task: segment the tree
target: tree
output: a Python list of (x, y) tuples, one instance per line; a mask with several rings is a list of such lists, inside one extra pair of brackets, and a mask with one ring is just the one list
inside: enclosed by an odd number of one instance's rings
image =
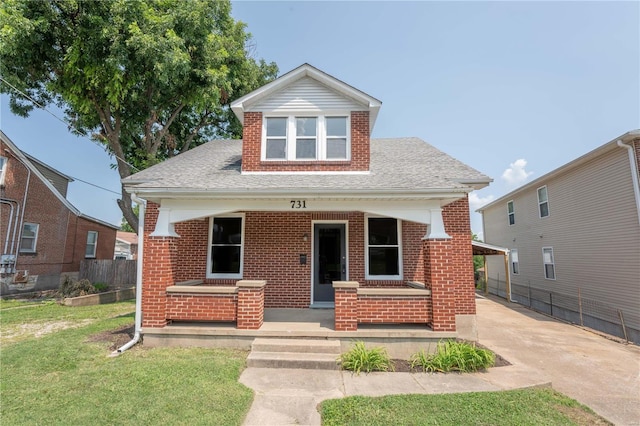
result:
[[(276, 64), (254, 59), (250, 52), (250, 35), (245, 30), (245, 25), (231, 17), (229, 0), (101, 0), (52, 0), (46, 1), (4, 0), (0, 15), (0, 91), (10, 94), (11, 112), (26, 117), (36, 105), (56, 104), (64, 109), (71, 131), (94, 138), (113, 156), (121, 178), (203, 143), (212, 138), (236, 138), (241, 136), (241, 127), (229, 107), (231, 101), (274, 79), (278, 71)], [(138, 219), (132, 209), (131, 196), (123, 189), (118, 204), (127, 223), (136, 231)]]
[[(121, 219), (120, 231), (129, 232), (136, 232), (137, 234), (138, 229), (133, 229), (129, 223), (128, 223), (124, 217)], [(139, 217), (139, 205), (137, 204), (133, 206), (132, 210), (134, 214), (138, 217)]]

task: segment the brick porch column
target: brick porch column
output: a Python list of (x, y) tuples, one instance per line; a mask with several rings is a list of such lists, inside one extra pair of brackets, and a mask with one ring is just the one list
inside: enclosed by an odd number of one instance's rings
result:
[(263, 280), (242, 280), (235, 283), (238, 288), (237, 309), (237, 323), (236, 327), (239, 329), (258, 329), (263, 325), (264, 319), (264, 288), (267, 282)]
[(360, 283), (353, 281), (334, 281), (333, 284), (335, 291), (334, 327), (335, 331), (357, 331), (358, 313), (358, 308), (357, 291)]
[(423, 241), (425, 283), (427, 288), (431, 290), (433, 317), (432, 327), (434, 331), (456, 331), (456, 297), (455, 278), (453, 273), (454, 269), (451, 264), (453, 244), (450, 239), (429, 239)]
[(166, 287), (174, 285), (177, 266), (177, 237), (151, 237), (145, 230), (143, 272), (142, 305), (143, 316), (142, 321), (142, 327), (163, 327), (167, 324), (166, 315)]

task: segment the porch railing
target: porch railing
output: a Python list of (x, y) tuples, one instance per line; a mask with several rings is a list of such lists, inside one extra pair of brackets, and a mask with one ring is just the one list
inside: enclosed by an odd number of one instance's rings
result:
[(235, 322), (238, 329), (259, 329), (264, 321), (264, 289), (266, 281), (241, 280), (237, 282), (235, 286), (202, 286), (200, 282), (192, 281), (171, 286), (166, 288), (166, 320), (175, 320)]
[(433, 321), (431, 293), (429, 289), (422, 287), (417, 283), (411, 283), (409, 287), (401, 288), (360, 288), (358, 282), (350, 281), (335, 281), (333, 285), (335, 292), (335, 331), (356, 331), (359, 324), (405, 324), (409, 323), (420, 324), (427, 324)]

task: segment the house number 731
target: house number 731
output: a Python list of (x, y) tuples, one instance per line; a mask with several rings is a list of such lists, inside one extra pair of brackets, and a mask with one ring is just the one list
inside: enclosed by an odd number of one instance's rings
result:
[(306, 209), (306, 200), (292, 200), (290, 202), (292, 210), (293, 209)]

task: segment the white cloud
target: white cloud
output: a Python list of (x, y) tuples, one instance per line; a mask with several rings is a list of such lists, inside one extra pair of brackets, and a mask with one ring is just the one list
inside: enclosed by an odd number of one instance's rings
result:
[(471, 192), (469, 195), (469, 205), (471, 212), (475, 212), (479, 208), (489, 203), (495, 199), (494, 195), (489, 195), (482, 197), (478, 196), (476, 192)]
[(524, 183), (534, 172), (529, 172), (525, 170), (527, 163), (526, 159), (517, 159), (515, 162), (511, 163), (509, 167), (502, 173), (502, 178), (509, 187), (515, 187), (520, 185)]

